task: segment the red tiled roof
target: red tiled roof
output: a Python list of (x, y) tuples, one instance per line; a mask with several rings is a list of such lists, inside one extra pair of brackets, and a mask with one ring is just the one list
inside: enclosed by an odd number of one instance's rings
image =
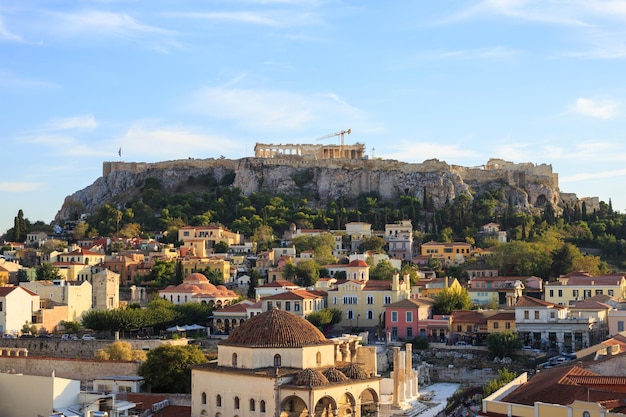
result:
[(511, 311), (512, 312), (501, 312), (489, 317), (488, 320), (515, 320), (515, 312)]
[(535, 298), (527, 296), (522, 296), (515, 305), (515, 307), (551, 307), (557, 309), (562, 309), (566, 307), (560, 305), (548, 302)]

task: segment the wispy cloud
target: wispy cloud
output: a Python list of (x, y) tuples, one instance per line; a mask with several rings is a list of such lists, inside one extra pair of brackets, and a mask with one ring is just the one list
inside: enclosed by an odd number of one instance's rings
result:
[(612, 170), (596, 172), (579, 172), (575, 174), (571, 175), (560, 176), (559, 182), (565, 184), (575, 184), (584, 181), (603, 179), (609, 178), (613, 179), (616, 177), (626, 176), (626, 169), (615, 169), (617, 170)]
[(10, 31), (6, 26), (4, 22), (4, 20), (0, 15), (0, 42), (5, 41), (11, 42), (24, 43), (25, 41), (22, 37)]
[(93, 115), (82, 115), (84, 116), (79, 116), (63, 118), (55, 118), (48, 122), (46, 128), (52, 130), (60, 130), (83, 129), (87, 129), (91, 130), (98, 127), (98, 123)]
[(0, 191), (5, 192), (15, 193), (24, 192), (29, 192), (41, 188), (42, 184), (41, 183), (25, 182), (0, 182)]
[(235, 88), (211, 87), (203, 88), (193, 93), (187, 102), (186, 110), (203, 114), (220, 119), (235, 121), (242, 126), (267, 131), (279, 131), (283, 132), (296, 131), (313, 128), (319, 129), (319, 125), (335, 125), (337, 119), (347, 124), (366, 122), (362, 111), (351, 105), (334, 93), (316, 93), (306, 94), (287, 91)]
[(390, 145), (388, 149), (398, 149), (393, 152), (377, 152), (374, 156), (402, 161), (421, 162), (428, 159), (438, 159), (446, 162), (477, 158), (480, 155), (473, 150), (465, 148), (461, 145), (457, 144), (446, 144), (431, 142), (420, 141), (400, 140), (393, 146)]
[(621, 104), (620, 102), (611, 100), (605, 100), (599, 101), (586, 98), (578, 98), (572, 107), (573, 111), (581, 115), (607, 120), (614, 119), (618, 114)]
[(137, 159), (147, 158), (151, 161), (193, 158), (205, 158), (223, 154), (229, 154), (241, 156), (241, 146), (237, 141), (221, 135), (198, 132), (191, 129), (175, 126), (155, 126), (151, 123), (137, 123), (129, 128), (126, 132), (112, 141), (112, 146), (116, 153), (118, 144), (122, 149), (122, 155)]
[(173, 31), (164, 29), (157, 27), (144, 24), (127, 14), (95, 10), (85, 10), (69, 13), (64, 13), (52, 12), (51, 15), (57, 17), (56, 21), (52, 23), (57, 25), (54, 30), (64, 33), (73, 35), (82, 34), (116, 35), (120, 36), (129, 37), (147, 34), (152, 35), (156, 34), (167, 35), (173, 35)]
[(318, 14), (311, 12), (296, 12), (288, 10), (274, 10), (272, 11), (239, 11), (233, 12), (229, 11), (215, 12), (171, 12), (163, 14), (167, 17), (174, 18), (200, 20), (216, 22), (237, 23), (273, 27), (298, 27), (314, 25), (322, 23), (322, 18)]

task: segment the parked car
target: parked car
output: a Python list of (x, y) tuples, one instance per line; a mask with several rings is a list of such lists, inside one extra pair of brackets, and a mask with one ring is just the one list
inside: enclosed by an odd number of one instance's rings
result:
[(35, 338), (36, 336), (29, 334), (24, 334), (20, 336), (20, 339), (28, 339)]
[(468, 346), (469, 344), (467, 342), (463, 341), (459, 341), (454, 344), (457, 346)]
[(82, 340), (96, 340), (96, 337), (93, 336), (88, 334), (86, 334), (82, 336)]
[(36, 337), (39, 338), (43, 338), (50, 339), (54, 338), (54, 335), (50, 334), (40, 334)]
[(61, 336), (61, 340), (78, 340), (78, 337), (76, 335), (70, 334), (64, 334)]

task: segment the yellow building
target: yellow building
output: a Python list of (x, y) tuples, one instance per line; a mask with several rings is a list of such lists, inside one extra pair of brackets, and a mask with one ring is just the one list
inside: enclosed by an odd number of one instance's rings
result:
[(376, 348), (359, 346), (358, 340), (328, 339), (308, 321), (284, 310), (273, 309), (246, 320), (218, 345), (218, 356), (216, 362), (192, 368), (191, 416), (238, 416), (242, 417), (275, 416), (318, 416), (357, 417), (378, 415), (380, 400), (380, 377), (376, 376)]
[(224, 282), (228, 282), (230, 279), (231, 264), (228, 260), (217, 257), (209, 257), (205, 258), (195, 257), (191, 257), (186, 259), (182, 259), (181, 262), (184, 274), (186, 276), (195, 272), (202, 271), (210, 271), (218, 273), (222, 278)]
[(607, 295), (619, 301), (626, 301), (626, 275), (620, 274), (616, 274), (596, 276), (592, 276), (584, 272), (576, 272), (558, 278), (556, 282), (546, 284), (544, 288), (544, 297), (545, 301), (556, 304), (567, 305), (590, 298), (597, 295)]
[(487, 333), (493, 333), (505, 331), (516, 331), (515, 320), (515, 311), (503, 311), (505, 312), (500, 312), (487, 318)]
[(328, 290), (328, 307), (342, 310), (342, 321), (337, 325), (349, 328), (365, 328), (374, 329), (380, 324), (384, 310), (384, 306), (409, 298), (411, 294), (411, 283), (408, 274), (401, 279), (398, 273), (394, 273), (392, 280), (354, 280), (338, 281), (334, 289)]
[(236, 232), (233, 232), (220, 225), (211, 225), (207, 226), (189, 226), (181, 227), (178, 231), (178, 240), (183, 242), (182, 247), (193, 247), (196, 256), (204, 257), (214, 252), (214, 248), (217, 243), (224, 242), (229, 246), (236, 245), (240, 245), (244, 244), (244, 236)]
[(465, 242), (440, 242), (430, 241), (422, 244), (420, 254), (423, 256), (427, 256), (441, 259), (445, 261), (446, 266), (463, 264), (468, 257), (472, 256), (472, 245)]
[(456, 291), (461, 291), (463, 288), (456, 278), (443, 277), (445, 278), (420, 279), (412, 288), (412, 293), (421, 297), (426, 297), (434, 299), (436, 296), (446, 288)]

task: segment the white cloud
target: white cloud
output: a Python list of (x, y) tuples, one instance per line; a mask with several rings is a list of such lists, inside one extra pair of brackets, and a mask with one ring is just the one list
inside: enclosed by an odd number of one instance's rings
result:
[(594, 180), (610, 178), (610, 179), (614, 179), (621, 176), (626, 176), (626, 169), (617, 169), (613, 170), (604, 171), (596, 172), (579, 172), (575, 174), (571, 175), (564, 176), (560, 176), (559, 181), (561, 183), (566, 183), (575, 184), (582, 181)]
[(239, 156), (243, 154), (241, 145), (232, 139), (218, 135), (199, 133), (186, 128), (171, 126), (149, 126), (139, 123), (129, 128), (123, 135), (114, 140), (112, 148), (116, 154), (120, 146), (122, 150), (122, 159), (127, 157), (133, 160), (140, 160), (146, 158), (150, 161), (154, 161), (193, 158), (207, 158), (231, 154)]
[(71, 13), (51, 13), (51, 15), (57, 19), (51, 21), (50, 26), (54, 32), (69, 35), (97, 35), (131, 37), (160, 34), (161, 35), (171, 35), (176, 32), (144, 24), (125, 13), (117, 13), (95, 10), (84, 10)]
[(585, 98), (578, 98), (573, 106), (573, 110), (577, 113), (586, 116), (607, 120), (615, 118), (621, 105), (619, 102), (610, 100), (598, 101)]
[(460, 145), (456, 144), (445, 144), (433, 142), (422, 142), (406, 140), (401, 140), (395, 145), (388, 145), (387, 149), (394, 148), (398, 150), (390, 153), (386, 152), (375, 152), (375, 157), (380, 157), (389, 159), (393, 159), (401, 161), (420, 162), (429, 159), (438, 159), (449, 163), (463, 159), (474, 159), (481, 156), (473, 150), (465, 149)]
[(187, 103), (186, 109), (219, 119), (232, 120), (247, 128), (269, 131), (289, 132), (316, 129), (321, 125), (335, 126), (338, 119), (345, 125), (366, 124), (364, 115), (360, 110), (348, 104), (334, 93), (325, 93), (303, 94), (285, 91), (250, 89), (241, 88), (207, 87), (193, 93)]
[(11, 42), (16, 42), (21, 43), (25, 42), (23, 38), (18, 35), (15, 34), (9, 30), (6, 26), (2, 17), (0, 17), (0, 41), (5, 40)]
[(21, 182), (0, 182), (0, 191), (5, 192), (29, 192), (37, 189), (41, 187), (41, 183)]
[(81, 116), (72, 117), (64, 118), (54, 118), (48, 123), (47, 127), (52, 130), (58, 130), (81, 129), (94, 129), (98, 127), (98, 123), (95, 119), (93, 115), (85, 115)]

